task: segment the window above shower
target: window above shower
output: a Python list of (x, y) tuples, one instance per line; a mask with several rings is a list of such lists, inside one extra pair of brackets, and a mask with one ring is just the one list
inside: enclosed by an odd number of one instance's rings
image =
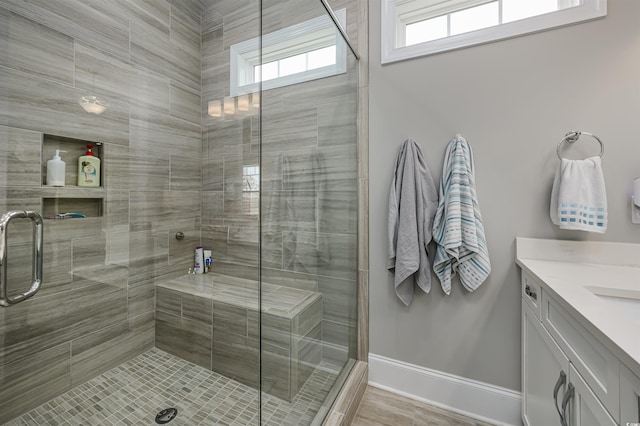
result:
[[(262, 82), (262, 90), (266, 90), (345, 73), (346, 69), (347, 47), (331, 19), (327, 16), (321, 16), (262, 36), (262, 46), (258, 37), (232, 45), (230, 49), (230, 96), (237, 96), (258, 91)], [(335, 12), (342, 25), (346, 26), (346, 10), (342, 9)]]
[(606, 15), (607, 0), (382, 0), (382, 29), (381, 34), (382, 64), (446, 51), (536, 32), (598, 18)]

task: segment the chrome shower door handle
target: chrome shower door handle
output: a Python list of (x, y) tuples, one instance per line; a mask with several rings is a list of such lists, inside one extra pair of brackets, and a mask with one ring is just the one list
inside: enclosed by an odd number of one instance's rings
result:
[[(43, 257), (43, 221), (41, 215), (34, 211), (12, 211), (4, 214), (0, 218), (0, 306), (6, 307), (24, 301), (37, 293), (42, 283)], [(33, 227), (33, 249), (32, 282), (30, 288), (25, 292), (12, 297), (7, 294), (8, 290), (7, 285), (7, 250), (8, 252), (7, 237), (8, 225), (11, 220), (17, 218), (27, 218), (31, 219)]]

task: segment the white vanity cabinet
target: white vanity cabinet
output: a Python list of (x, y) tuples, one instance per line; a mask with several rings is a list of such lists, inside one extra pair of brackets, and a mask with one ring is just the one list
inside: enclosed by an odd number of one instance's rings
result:
[(555, 403), (560, 407), (562, 396), (566, 393), (569, 370), (569, 361), (545, 329), (528, 304), (523, 299), (522, 308), (523, 315), (522, 330), (522, 381), (523, 385), (522, 400), (522, 418), (525, 426), (551, 425), (561, 425), (560, 418)]
[(620, 417), (622, 426), (631, 423), (631, 424), (635, 423), (640, 424), (640, 377), (636, 376), (629, 370), (625, 366), (621, 366), (620, 375), (620, 403), (621, 413)]
[[(618, 424), (610, 412), (617, 417), (619, 408), (618, 361), (610, 358), (608, 351), (582, 328), (568, 313), (548, 298), (542, 285), (529, 275), (523, 272), (522, 313), (522, 418), (525, 426), (613, 426)], [(608, 400), (615, 401), (610, 408), (605, 406), (584, 378), (580, 371), (584, 371), (590, 377), (595, 377), (598, 384), (598, 393)]]

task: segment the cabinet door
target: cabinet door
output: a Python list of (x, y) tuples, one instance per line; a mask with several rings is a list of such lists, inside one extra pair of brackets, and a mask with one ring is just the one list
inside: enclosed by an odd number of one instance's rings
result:
[(617, 424), (580, 375), (575, 368), (571, 364), (569, 377), (570, 381), (574, 388), (574, 395), (568, 406), (568, 425), (575, 426), (616, 426)]
[(620, 374), (620, 391), (621, 413), (620, 421), (622, 425), (631, 424), (635, 423), (640, 424), (640, 377), (635, 376), (627, 367), (621, 365)]
[(561, 372), (565, 372), (566, 378), (563, 385), (559, 387), (557, 395), (559, 405), (566, 390), (569, 378), (569, 363), (567, 358), (543, 327), (538, 319), (527, 303), (523, 301), (522, 306), (523, 317), (522, 326), (522, 385), (523, 389), (522, 406), (522, 417), (525, 426), (561, 426), (560, 419), (554, 403), (554, 388), (559, 381)]
[(542, 292), (542, 324), (583, 377), (595, 394), (615, 419), (619, 419), (620, 407), (619, 386), (619, 361), (603, 342), (594, 336), (590, 330), (586, 328), (587, 323), (582, 323), (571, 314), (562, 303), (553, 298), (550, 292)]

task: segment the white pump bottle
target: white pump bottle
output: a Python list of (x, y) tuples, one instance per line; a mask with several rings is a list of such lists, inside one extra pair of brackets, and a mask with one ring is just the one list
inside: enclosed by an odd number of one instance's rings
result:
[(47, 161), (47, 175), (46, 182), (48, 186), (65, 187), (65, 172), (66, 167), (65, 163), (60, 156), (60, 152), (65, 152), (67, 151), (56, 150), (56, 152), (52, 159)]

